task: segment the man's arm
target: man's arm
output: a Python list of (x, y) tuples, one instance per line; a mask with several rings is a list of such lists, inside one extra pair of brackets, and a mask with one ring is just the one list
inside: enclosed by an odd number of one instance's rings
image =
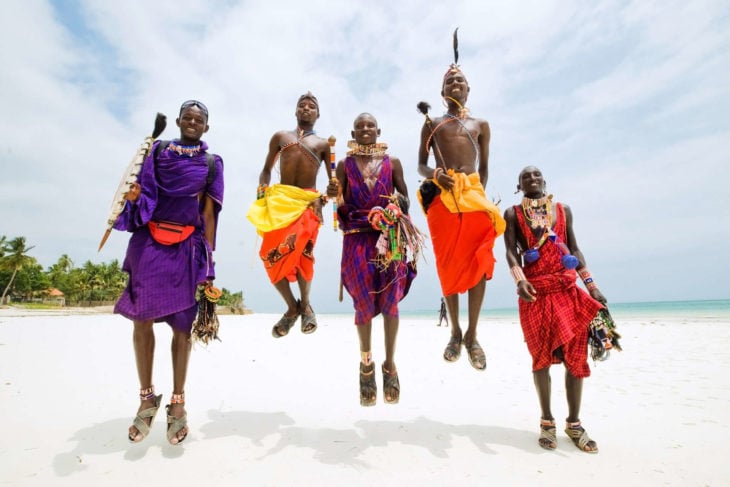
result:
[(510, 207), (505, 210), (504, 217), (506, 223), (506, 227), (504, 235), (504, 242), (506, 250), (506, 258), (512, 277), (516, 282), (518, 296), (528, 302), (532, 302), (537, 299), (537, 295), (536, 291), (532, 285), (525, 277), (521, 265), (521, 260), (518, 253), (518, 233), (519, 229), (514, 207)]
[(274, 165), (280, 148), (279, 143), (280, 136), (278, 132), (272, 136), (269, 144), (269, 148), (264, 165), (259, 177), (259, 184), (270, 185), (271, 175), (271, 171)]
[(203, 210), (203, 217), (205, 224), (205, 237), (211, 250), (215, 250), (215, 245), (216, 223), (214, 207), (215, 203), (211, 197), (206, 195)]
[(399, 195), (399, 206), (404, 213), (408, 214), (410, 203), (407, 186), (404, 177), (401, 161), (396, 157), (391, 157), (392, 173), (392, 181), (395, 189)]
[(489, 147), (491, 137), (491, 133), (489, 125), (487, 121), (480, 121), (480, 134), (478, 139), (479, 147), (479, 152), (478, 171), (481, 183), (485, 188), (488, 180), (488, 169)]
[(428, 162), (430, 147), (427, 146), (428, 139), (431, 133), (431, 130), (428, 124), (424, 123), (421, 132), (418, 156), (418, 171), (420, 175), (426, 178), (433, 178), (434, 170), (428, 166)]
[[(565, 242), (572, 255), (578, 259), (579, 264), (576, 270), (586, 286), (591, 297), (604, 304), (606, 304), (607, 301), (600, 291), (590, 275), (586, 263), (585, 258), (578, 246), (576, 238), (573, 229), (573, 222), (572, 211), (567, 205), (563, 205), (566, 219), (566, 236), (567, 242)], [(585, 280), (586, 272), (589, 277), (590, 281)]]

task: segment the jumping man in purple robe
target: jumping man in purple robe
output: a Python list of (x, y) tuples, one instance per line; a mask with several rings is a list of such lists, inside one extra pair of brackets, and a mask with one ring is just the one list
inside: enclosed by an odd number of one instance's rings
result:
[(222, 159), (214, 154), (210, 165), (207, 154), (208, 146), (201, 138), (208, 130), (208, 109), (201, 102), (190, 100), (182, 104), (176, 123), (180, 130), (180, 138), (169, 142), (163, 150), (159, 150), (160, 141), (156, 142), (144, 162), (138, 179), (127, 195), (127, 203), (114, 228), (132, 232), (123, 266), (129, 277), (127, 286), (113, 311), (128, 318), (134, 322), (133, 339), (140, 390), (140, 404), (137, 416), (128, 433), (131, 442), (141, 442), (148, 434), (155, 415), (161, 404), (162, 395), (156, 395), (152, 379), (155, 340), (153, 322), (167, 322), (172, 329), (173, 390), (170, 403), (167, 407), (167, 438), (172, 445), (184, 441), (188, 432), (184, 392), (191, 346), (191, 329), (197, 313), (196, 292), (198, 285), (211, 283), (215, 276), (212, 253), (215, 248), (218, 215), (222, 207), (224, 184)]

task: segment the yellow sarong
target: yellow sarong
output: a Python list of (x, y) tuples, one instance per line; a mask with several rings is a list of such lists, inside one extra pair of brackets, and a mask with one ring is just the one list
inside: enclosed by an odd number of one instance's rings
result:
[(310, 205), (314, 201), (320, 197), (320, 192), (300, 188), (295, 186), (280, 184), (275, 184), (265, 189), (265, 197), (257, 200), (249, 207), (247, 218), (256, 228), (259, 235), (286, 227), (298, 219)]
[(441, 189), (441, 200), (445, 207), (452, 213), (462, 213), (480, 211), (484, 211), (488, 213), (495, 229), (497, 237), (505, 232), (506, 224), (499, 209), (495, 204), (488, 200), (480, 179), (479, 174), (475, 172), (468, 175), (460, 172), (456, 172), (452, 169), (448, 169), (447, 174), (455, 181), (451, 191), (445, 189), (435, 180), (432, 181)]

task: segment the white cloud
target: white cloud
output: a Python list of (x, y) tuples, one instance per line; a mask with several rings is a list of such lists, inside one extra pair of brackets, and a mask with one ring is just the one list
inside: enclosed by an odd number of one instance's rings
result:
[[(279, 301), (258, 260), (256, 234), (245, 218), (272, 133), (295, 125), (294, 106), (298, 95), (310, 89), (319, 97), (322, 115), (316, 127), (322, 136), (336, 135), (338, 156), (342, 156), (353, 118), (363, 110), (375, 114), (393, 153), (402, 159), (413, 201), (419, 180), (415, 165), (422, 117), (415, 110), (416, 102), (427, 99), (438, 114), (441, 76), (452, 59), (451, 33), (460, 26), (460, 62), (471, 83), (470, 108), (475, 116), (488, 118), (493, 132), (488, 193), (502, 196), (504, 207), (519, 200), (513, 192), (518, 171), (530, 162), (543, 168), (556, 196), (572, 205), (578, 222), (576, 232), (588, 258), (620, 300), (654, 299), (658, 296), (723, 298), (728, 292), (708, 283), (720, 281), (718, 269), (702, 265), (703, 279), (688, 265), (670, 282), (626, 277), (638, 268), (660, 275), (667, 259), (681, 263), (688, 253), (703, 255), (705, 260), (722, 262), (721, 243), (730, 236), (715, 218), (724, 211), (717, 182), (726, 179), (728, 154), (728, 9), (723, 2), (546, 2), (384, 2), (337, 4), (331, 2), (131, 1), (54, 2), (10, 0), (0, 24), (1, 60), (4, 67), (0, 80), (7, 115), (0, 123), (4, 146), (0, 151), (0, 235), (25, 236), (43, 265), (49, 266), (64, 252), (78, 262), (123, 259), (127, 235), (115, 233), (100, 256), (96, 252), (112, 191), (124, 166), (151, 127), (157, 110), (169, 115), (166, 139), (176, 136), (174, 120), (180, 101), (201, 98), (212, 110), (207, 141), (225, 160), (226, 196), (217, 255), (219, 283), (232, 290), (243, 289), (249, 304), (260, 311), (278, 311)], [(335, 306), (341, 237), (331, 232), (329, 219), (321, 231), (313, 300), (318, 309), (350, 310), (349, 301)], [(405, 308), (434, 310), (439, 293), (430, 249)], [(487, 295), (490, 306), (514, 306), (514, 295), (500, 242), (495, 250), (498, 265)], [(413, 208), (417, 225), (427, 228), (419, 209)]]

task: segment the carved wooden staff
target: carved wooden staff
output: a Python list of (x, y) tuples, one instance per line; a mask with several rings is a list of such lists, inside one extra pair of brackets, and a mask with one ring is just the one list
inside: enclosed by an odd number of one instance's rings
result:
[(166, 126), (166, 116), (160, 113), (157, 113), (152, 135), (147, 137), (138, 149), (126, 169), (118, 186), (112, 202), (109, 215), (107, 219), (107, 227), (99, 245), (98, 251), (100, 251), (109, 237), (113, 226), (122, 212), (126, 203), (126, 196), (130, 189), (132, 184), (136, 182), (143, 163), (156, 139), (164, 130)]
[[(334, 148), (336, 141), (336, 139), (332, 134), (328, 139), (330, 150), (330, 163), (331, 181), (336, 183), (336, 158)], [(333, 218), (333, 229), (335, 232), (338, 230), (337, 209), (337, 197), (332, 198)]]

